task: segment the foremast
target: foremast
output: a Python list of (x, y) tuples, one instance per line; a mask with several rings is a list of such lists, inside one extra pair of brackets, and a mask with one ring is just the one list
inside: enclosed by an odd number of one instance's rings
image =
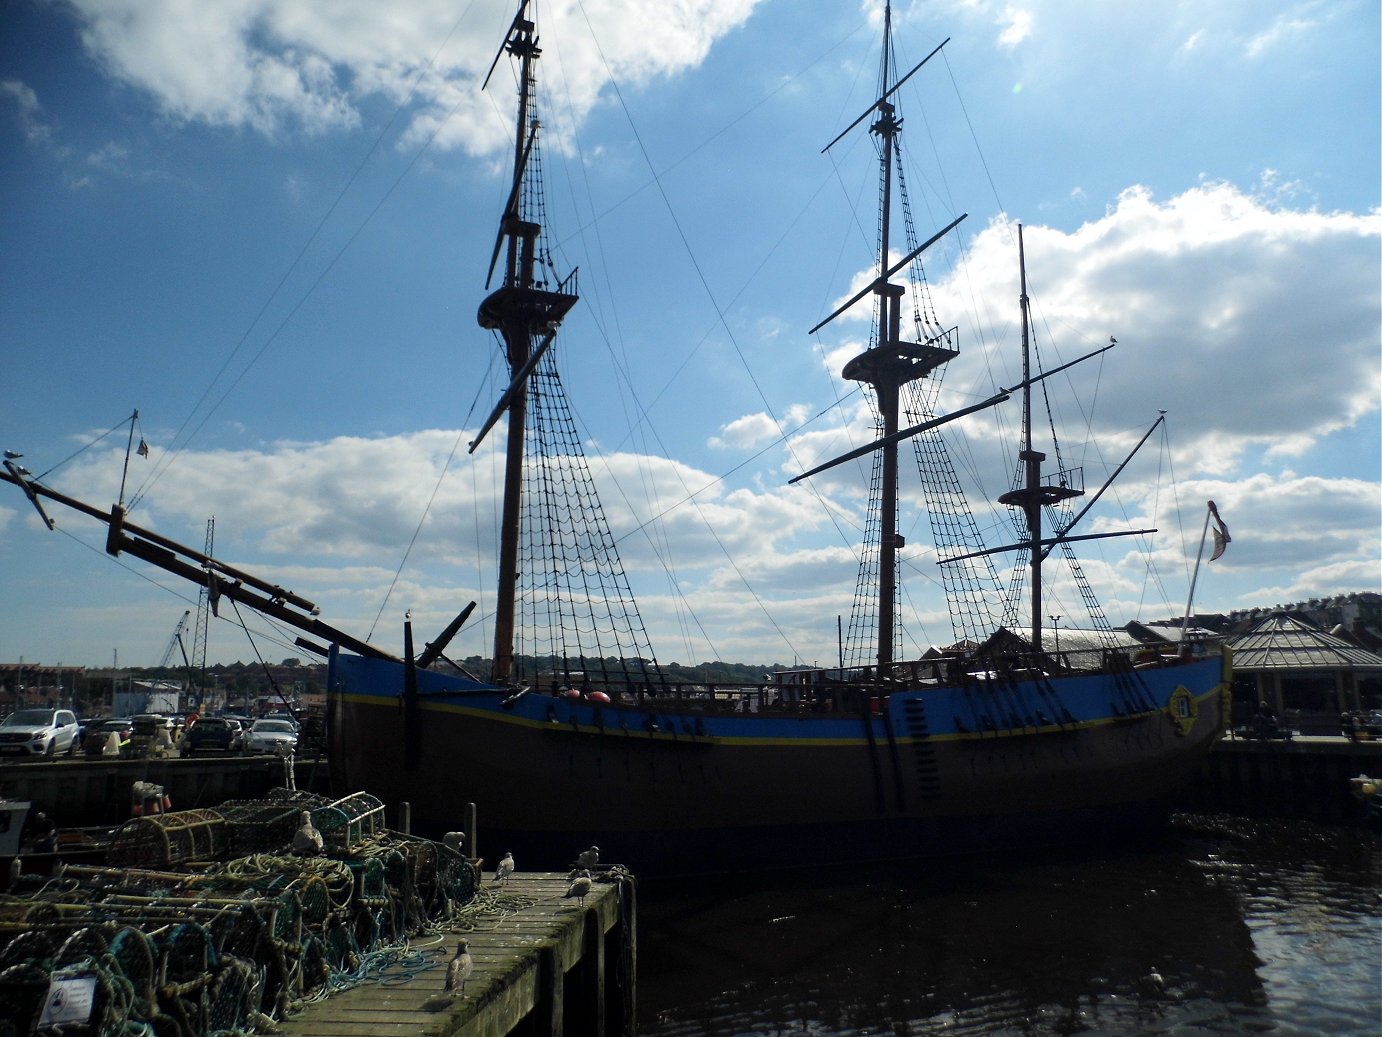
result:
[(534, 114), (534, 65), (540, 55), (535, 23), (525, 17), (527, 0), (522, 0), (502, 50), (517, 58), (519, 69), (519, 97), (516, 120), (514, 168), (511, 191), (502, 217), (490, 275), (501, 251), (504, 255), (503, 283), (482, 301), (477, 318), (481, 327), (498, 332), (504, 343), (512, 381), (499, 408), (508, 410), (492, 678), (497, 683), (509, 681), (513, 669), (528, 392), (527, 380), (541, 353), (549, 346), (561, 321), (579, 299), (569, 277), (550, 289), (539, 275), (541, 224), (533, 215), (541, 211), (540, 182), (529, 171), (541, 126)]

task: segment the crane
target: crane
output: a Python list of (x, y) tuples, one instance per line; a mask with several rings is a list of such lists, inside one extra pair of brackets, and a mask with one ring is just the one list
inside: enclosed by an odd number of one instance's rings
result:
[[(175, 648), (180, 648), (182, 644), (181, 637), (191, 614), (191, 610), (186, 610), (178, 622), (168, 642), (158, 667), (160, 671), (167, 668)], [(185, 649), (183, 653), (185, 660)]]

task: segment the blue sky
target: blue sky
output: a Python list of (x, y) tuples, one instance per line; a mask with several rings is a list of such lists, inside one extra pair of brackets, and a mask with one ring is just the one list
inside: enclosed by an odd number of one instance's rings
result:
[[(328, 621), (396, 650), (407, 608), (428, 638), (471, 598), (491, 601), (494, 457), (463, 450), (500, 391), (496, 347), (474, 323), (511, 157), (512, 76), (502, 61), (488, 92), (477, 89), (513, 15), (513, 2), (242, 0), (191, 7), (171, 0), (12, 0), (0, 14), (0, 335), (6, 387), (0, 441), (52, 487), (105, 506), (119, 493), (123, 430), (72, 456), (137, 409), (151, 458), (131, 462), (133, 520), (196, 546), (215, 516), (217, 554), (319, 602)], [(969, 219), (926, 259), (941, 318), (960, 327), (963, 353), (945, 382), (958, 405), (1011, 376), (1017, 291), (1014, 222), (1024, 223), (1038, 336), (1066, 359), (1117, 336), (1120, 344), (1080, 386), (1099, 398), (1082, 420), (1109, 445), (1084, 460), (1090, 485), (1166, 410), (1166, 451), (1129, 471), (1105, 522), (1160, 528), (1154, 544), (1109, 541), (1085, 563), (1112, 621), (1158, 619), (1182, 609), (1205, 500), (1216, 500), (1235, 537), (1230, 553), (1199, 577), (1197, 608), (1226, 611), (1382, 585), (1379, 16), (1376, 2), (937, 2), (896, 5), (896, 47), (907, 66), (950, 37), (903, 100), (912, 193), (923, 238), (963, 211)], [(807, 336), (865, 274), (873, 225), (873, 167), (860, 134), (819, 153), (874, 98), (879, 4), (694, 0), (672, 4), (538, 2), (549, 231), (565, 270), (579, 265), (582, 302), (562, 329), (563, 369), (620, 536), (653, 516), (678, 569), (668, 577), (641, 533), (621, 542), (661, 659), (830, 660), (837, 614), (848, 611), (861, 486), (848, 465), (806, 489), (785, 485), (807, 462), (842, 451), (865, 424), (838, 373), (866, 330), (847, 319)], [(0, 659), (151, 666), (194, 593), (139, 562), (105, 558), (98, 527), (66, 515), (50, 534), (14, 488), (0, 499)], [(903, 502), (915, 588), (905, 622), (919, 647), (950, 639), (921, 519)], [(208, 641), (211, 660), (251, 659), (255, 650), (239, 627), (217, 623)], [(457, 652), (489, 654), (487, 621), (464, 632)], [(270, 659), (295, 654), (264, 634), (255, 641)], [(965, 432), (980, 457), (991, 442), (977, 424)], [(625, 503), (636, 484), (656, 491), (652, 504)], [(779, 435), (827, 409), (784, 447)]]

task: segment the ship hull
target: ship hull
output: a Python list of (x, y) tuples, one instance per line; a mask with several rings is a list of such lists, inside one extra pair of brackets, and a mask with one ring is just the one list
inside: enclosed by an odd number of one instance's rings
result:
[(333, 776), (338, 788), (369, 791), (390, 808), (407, 801), (416, 830), (438, 832), (462, 827), (465, 803), (476, 804), (484, 855), (523, 850), (530, 865), (562, 867), (579, 848), (594, 843), (639, 870), (725, 870), (775, 863), (913, 857), (1103, 839), (1154, 823), (1175, 793), (1189, 782), (1223, 729), (1228, 685), (1226, 663), (1218, 658), (1124, 674), (893, 692), (849, 714), (773, 709), (734, 714), (693, 699), (622, 706), (531, 693), (507, 702), (505, 691), (420, 671), (417, 697), (405, 699), (401, 666), (337, 654), (333, 659)]

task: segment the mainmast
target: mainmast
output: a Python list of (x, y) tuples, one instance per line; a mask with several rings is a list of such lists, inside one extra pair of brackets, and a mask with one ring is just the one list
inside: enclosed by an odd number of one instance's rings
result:
[(897, 585), (897, 552), (905, 543), (897, 528), (897, 433), (899, 429), (899, 402), (903, 385), (924, 377), (957, 355), (958, 351), (933, 344), (904, 341), (901, 336), (902, 310), (907, 288), (889, 279), (921, 250), (916, 250), (901, 263), (890, 264), (893, 175), (893, 158), (903, 123), (889, 98), (900, 83), (891, 83), (891, 5), (885, 9), (885, 27), (880, 79), (882, 94), (871, 110), (876, 117), (869, 130), (879, 137), (881, 198), (878, 271), (872, 290), (878, 298), (878, 323), (876, 345), (847, 362), (842, 372), (843, 377), (870, 384), (875, 392), (881, 420), (881, 461), (879, 571), (877, 611), (876, 658), (880, 669), (894, 662)]
[(508, 413), (492, 679), (497, 683), (509, 680), (513, 665), (523, 471), (528, 397), (527, 380), (539, 355), (550, 343), (559, 324), (579, 298), (566, 280), (549, 290), (537, 275), (541, 226), (531, 215), (540, 211), (540, 184), (528, 178), (528, 168), (541, 126), (533, 114), (534, 64), (541, 54), (533, 22), (524, 16), (528, 0), (522, 0), (503, 49), (519, 60), (519, 99), (516, 121), (514, 174), (491, 265), (491, 276), (501, 248), (505, 254), (504, 283), (481, 303), (477, 319), (481, 327), (499, 332), (505, 344), (512, 381), (501, 405)]

